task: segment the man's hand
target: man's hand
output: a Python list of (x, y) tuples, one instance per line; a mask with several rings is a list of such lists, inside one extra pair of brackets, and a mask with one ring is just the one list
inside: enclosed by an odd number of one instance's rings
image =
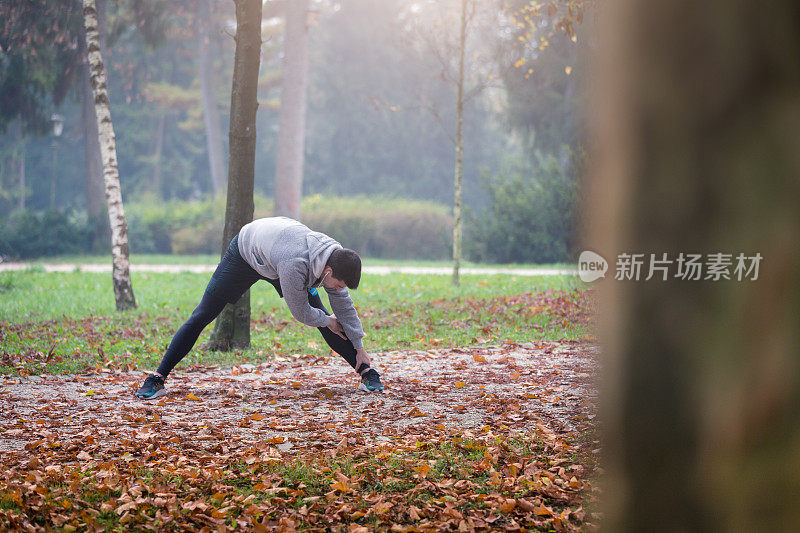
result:
[(338, 320), (334, 315), (330, 315), (329, 320), (328, 328), (334, 333), (338, 335), (344, 339), (348, 338), (345, 336), (343, 328)]
[(356, 350), (356, 369), (361, 368), (362, 364), (368, 365), (364, 367), (360, 373), (361, 375), (370, 369), (371, 361), (369, 356), (363, 347)]

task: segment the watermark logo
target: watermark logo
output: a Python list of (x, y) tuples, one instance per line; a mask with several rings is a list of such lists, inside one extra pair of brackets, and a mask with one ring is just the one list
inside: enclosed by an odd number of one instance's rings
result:
[[(763, 257), (759, 252), (751, 255), (719, 252), (702, 254), (682, 252), (672, 256), (666, 253), (655, 254), (635, 253), (621, 253), (616, 258), (614, 279), (620, 281), (649, 281), (653, 279), (663, 281), (673, 280), (696, 281), (756, 281), (759, 277), (759, 268)], [(592, 282), (604, 277), (610, 266), (603, 257), (593, 251), (582, 251), (578, 261), (578, 276), (584, 282)]]
[(608, 263), (603, 257), (596, 253), (591, 251), (584, 251), (579, 255), (578, 268), (578, 274), (581, 281), (589, 283), (605, 277), (608, 267)]

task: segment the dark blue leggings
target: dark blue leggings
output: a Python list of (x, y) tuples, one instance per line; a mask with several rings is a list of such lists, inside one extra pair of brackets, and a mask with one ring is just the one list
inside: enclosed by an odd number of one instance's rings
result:
[[(282, 292), (279, 281), (262, 277), (244, 261), (238, 252), (238, 235), (233, 240), (214, 273), (200, 302), (189, 318), (177, 331), (165, 353), (157, 370), (165, 379), (175, 366), (182, 360), (195, 344), (200, 334), (222, 311), (227, 303), (234, 303), (257, 281), (262, 279), (271, 283), (282, 298)], [(341, 356), (355, 369), (356, 361), (356, 350), (350, 340), (342, 338), (326, 327), (319, 327), (319, 331), (330, 348)], [(318, 294), (314, 291), (308, 295), (310, 305), (323, 311), (327, 315), (331, 315), (323, 304)]]

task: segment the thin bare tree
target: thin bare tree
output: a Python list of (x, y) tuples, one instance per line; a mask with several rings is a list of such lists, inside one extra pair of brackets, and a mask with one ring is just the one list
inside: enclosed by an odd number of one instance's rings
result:
[(95, 106), (98, 134), (102, 158), (106, 200), (111, 231), (112, 257), (112, 277), (117, 310), (136, 308), (136, 303), (130, 277), (130, 272), (127, 223), (125, 217), (119, 179), (115, 139), (108, 95), (105, 69), (100, 51), (100, 40), (98, 28), (98, 15), (95, 0), (83, 0), (83, 11), (90, 76)]

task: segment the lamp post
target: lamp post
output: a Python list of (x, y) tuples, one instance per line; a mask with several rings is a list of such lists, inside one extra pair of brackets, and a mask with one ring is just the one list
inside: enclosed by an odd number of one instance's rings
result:
[(56, 188), (57, 180), (57, 142), (63, 131), (63, 127), (64, 117), (59, 114), (52, 114), (50, 119), (53, 124), (52, 157), (52, 167), (50, 199), (50, 208), (55, 209)]

